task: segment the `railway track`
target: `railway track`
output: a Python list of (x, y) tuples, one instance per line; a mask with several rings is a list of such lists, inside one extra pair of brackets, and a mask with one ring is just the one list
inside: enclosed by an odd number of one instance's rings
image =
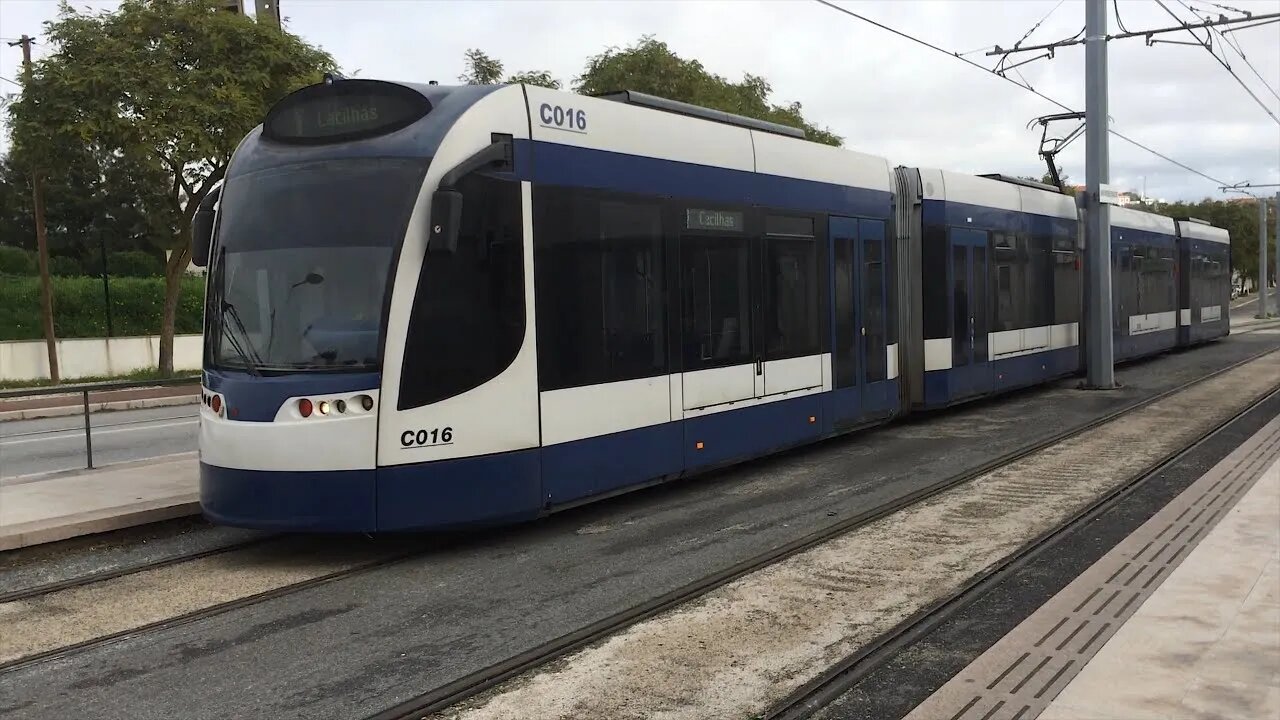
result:
[[(808, 535), (530, 649), (370, 716), (368, 720), (406, 720), (422, 718), (477, 696), (501, 684), (634, 625), (696, 599), (742, 577), (758, 571), (980, 477), (1009, 464), (1104, 425), (1277, 351), (1266, 350), (1210, 373), (1115, 410), (1076, 427), (1033, 442), (980, 465), (830, 525)], [(940, 613), (948, 613), (949, 602), (968, 603), (958, 595), (970, 598), (979, 596), (987, 578), (1026, 562), (1017, 558), (1049, 545), (1064, 530), (1056, 529), (1028, 544), (1014, 557), (973, 580), (961, 592), (922, 612), (830, 671), (769, 712), (769, 717), (802, 717), (811, 712), (812, 703), (850, 686), (839, 678), (863, 676), (864, 672), (854, 670), (867, 662), (879, 648), (888, 649), (918, 633), (911, 629)], [(1085, 522), (1130, 492), (1142, 480), (1187, 451), (1183, 450), (1161, 460), (1133, 481), (1101, 498), (1068, 522)], [(1279, 390), (1278, 386), (1200, 437), (1196, 446)]]
[(883, 666), (899, 653), (938, 627), (1081, 528), (1111, 510), (1152, 479), (1200, 447), (1259, 406), (1280, 394), (1280, 386), (1276, 386), (1236, 413), (1216, 424), (1191, 444), (1152, 463), (1137, 476), (1106, 493), (1062, 523), (1028, 542), (1001, 562), (972, 578), (958, 590), (926, 607), (785, 698), (761, 716), (761, 720), (801, 720), (811, 717)]
[[(369, 560), (350, 564), (330, 572), (325, 572), (298, 582), (284, 584), (223, 602), (219, 602), (161, 619), (106, 633), (87, 639), (0, 662), (0, 674), (39, 663), (63, 658), (78, 652), (127, 638), (153, 633), (199, 621), (242, 608), (415, 559), (449, 546), (453, 540), (433, 543), (429, 548), (418, 546), (411, 549), (381, 553)], [(291, 538), (270, 537), (124, 568), (12, 592), (6, 603), (38, 602), (62, 592), (71, 591), (111, 580), (137, 575), (145, 571), (161, 569), (237, 551), (251, 550), (256, 546), (263, 546), (272, 541), (283, 542)]]
[(109, 570), (90, 573), (0, 593), (0, 605), (21, 600), (34, 599), (57, 592), (84, 587), (98, 583), (148, 571), (258, 546), (279, 539), (280, 535), (271, 535), (234, 542), (221, 546), (130, 564)]

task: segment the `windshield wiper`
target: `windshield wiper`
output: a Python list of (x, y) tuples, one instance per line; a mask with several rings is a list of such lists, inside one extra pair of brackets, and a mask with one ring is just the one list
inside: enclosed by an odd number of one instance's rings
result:
[(255, 376), (261, 376), (258, 366), (262, 364), (262, 359), (258, 357), (255, 350), (252, 357), (246, 353), (242, 345), (231, 333), (227, 332), (228, 326), (225, 318), (230, 317), (235, 323), (236, 327), (252, 351), (253, 347), (247, 331), (233, 304), (224, 300), (221, 303), (221, 311), (220, 324), (223, 329), (223, 337), (227, 340), (243, 361), (246, 371)]

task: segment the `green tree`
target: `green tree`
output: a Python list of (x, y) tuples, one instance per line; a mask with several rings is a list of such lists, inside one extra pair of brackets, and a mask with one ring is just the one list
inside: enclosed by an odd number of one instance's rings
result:
[(497, 84), (502, 76), (503, 66), (501, 62), (489, 56), (479, 49), (468, 49), (465, 54), (466, 68), (463, 74), (459, 76), (459, 80), (469, 85), (484, 85)]
[(699, 61), (680, 58), (666, 44), (648, 36), (644, 36), (625, 50), (614, 47), (588, 59), (582, 75), (575, 80), (574, 89), (582, 94), (595, 94), (620, 90), (632, 90), (803, 129), (809, 140), (835, 146), (842, 145), (842, 138), (805, 120), (800, 102), (778, 105), (771, 102), (772, 86), (762, 77), (746, 74), (741, 81), (735, 83), (708, 71)]
[[(502, 62), (491, 57), (479, 49), (468, 49), (465, 54), (466, 69), (458, 80), (470, 85), (487, 85), (501, 83), (504, 66)], [(561, 82), (553, 78), (549, 71), (524, 71), (511, 74), (505, 81), (506, 83), (535, 85), (555, 89), (561, 89)]]
[(165, 296), (161, 319), (160, 370), (171, 374), (174, 324), (182, 278), (190, 260), (190, 221), (199, 202), (223, 175), (233, 149), (274, 103), (293, 89), (318, 81), (324, 71), (334, 68), (331, 56), (290, 34), (255, 22), (246, 16), (218, 11), (214, 0), (126, 0), (114, 12), (79, 12), (63, 1), (57, 19), (46, 24), (46, 34), (54, 51), (38, 62), (21, 98), (9, 107), (16, 157), (51, 176), (67, 173), (72, 162), (68, 148), (84, 149), (106, 167), (137, 175), (138, 204), (146, 212), (148, 236), (158, 249), (172, 251), (165, 268)]
[[(100, 246), (105, 245), (107, 251), (148, 250), (157, 258), (163, 258), (151, 236), (151, 221), (139, 199), (148, 183), (156, 185), (155, 178), (148, 178), (146, 169), (128, 170), (117, 157), (105, 163), (85, 152), (76, 153), (77, 147), (67, 148), (62, 172), (45, 179), (46, 227), (51, 256), (71, 259), (97, 272), (100, 265)], [(0, 158), (0, 243), (32, 250), (36, 248), (30, 175), (20, 170), (19, 165), (30, 165), (12, 157)]]

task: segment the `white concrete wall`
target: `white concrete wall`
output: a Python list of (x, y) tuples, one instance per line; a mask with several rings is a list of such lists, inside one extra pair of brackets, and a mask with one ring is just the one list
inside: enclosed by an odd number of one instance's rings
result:
[[(60, 369), (63, 379), (97, 376), (110, 376), (158, 366), (160, 336), (142, 336), (138, 337), (68, 339), (56, 341)], [(49, 378), (46, 346), (44, 340), (0, 342), (0, 380), (29, 380)], [(201, 367), (202, 336), (198, 334), (174, 336), (174, 370), (197, 370)]]

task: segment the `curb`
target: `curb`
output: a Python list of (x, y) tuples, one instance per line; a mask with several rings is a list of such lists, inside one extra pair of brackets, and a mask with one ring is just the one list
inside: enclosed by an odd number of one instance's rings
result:
[(0, 552), (54, 542), (80, 536), (105, 532), (199, 514), (201, 511), (197, 491), (130, 505), (101, 509), (53, 519), (32, 521), (9, 526), (0, 537)]
[[(89, 402), (90, 413), (109, 411), (167, 407), (200, 403), (200, 395), (180, 396), (104, 402)], [(70, 405), (22, 410), (0, 411), (0, 422), (15, 420), (21, 420), (82, 415), (84, 411), (83, 404)]]

